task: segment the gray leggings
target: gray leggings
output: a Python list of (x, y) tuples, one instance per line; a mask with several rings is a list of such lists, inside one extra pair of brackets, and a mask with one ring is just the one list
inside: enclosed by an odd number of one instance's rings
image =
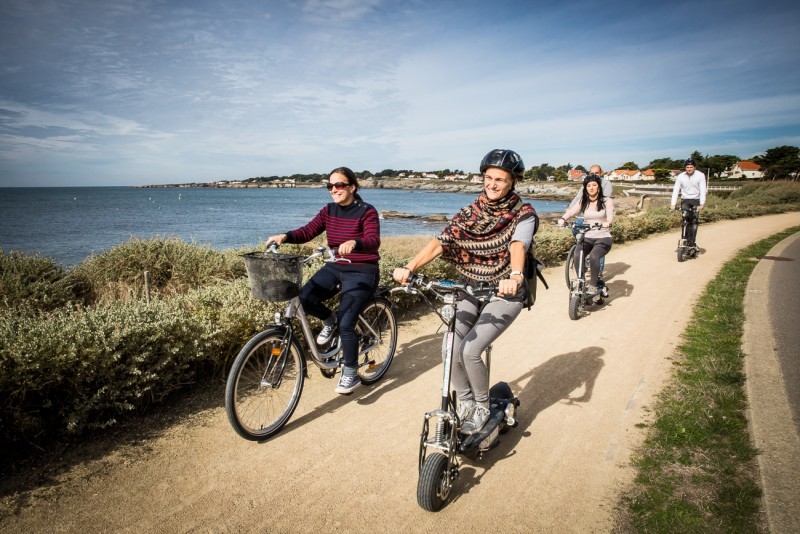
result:
[[(460, 400), (473, 399), (478, 402), (487, 402), (489, 398), (488, 370), (482, 358), (482, 354), (490, 344), (498, 338), (511, 324), (522, 310), (523, 303), (499, 300), (488, 303), (478, 314), (478, 307), (470, 301), (462, 300), (458, 302), (458, 311), (456, 317), (456, 334), (454, 342), (453, 366), (451, 378), (451, 382)], [(442, 348), (443, 359), (445, 354), (447, 337), (445, 335)]]

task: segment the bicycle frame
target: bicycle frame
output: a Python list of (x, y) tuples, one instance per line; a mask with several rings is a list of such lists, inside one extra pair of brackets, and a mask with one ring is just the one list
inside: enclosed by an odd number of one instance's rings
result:
[[(336, 345), (327, 351), (321, 353), (314, 339), (314, 335), (307, 315), (298, 297), (294, 297), (289, 301), (282, 319), (276, 312), (275, 325), (286, 327), (285, 337), (287, 342), (294, 337), (294, 333), (291, 322), (298, 320), (305, 342), (301, 346), (319, 368), (329, 370), (338, 368), (340, 361), (336, 357), (342, 349), (341, 345)], [(371, 332), (375, 336), (379, 335), (364, 317), (360, 313), (358, 319), (358, 324)], [(375, 348), (375, 344), (359, 348), (359, 356)]]

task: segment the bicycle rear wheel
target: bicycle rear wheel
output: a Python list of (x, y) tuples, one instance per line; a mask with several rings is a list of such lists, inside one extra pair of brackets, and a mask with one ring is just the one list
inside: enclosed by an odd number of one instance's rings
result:
[(368, 303), (360, 315), (356, 328), (360, 350), (369, 347), (366, 353), (359, 355), (359, 362), (358, 373), (362, 382), (367, 385), (376, 382), (386, 373), (393, 359), (395, 353), (397, 341), (397, 322), (390, 302), (382, 298), (377, 298)]
[(251, 440), (263, 440), (279, 432), (293, 414), (301, 396), (305, 375), (302, 351), (293, 337), (285, 344), (283, 329), (275, 328), (260, 333), (249, 340), (235, 359), (227, 380), (225, 396), (225, 408), (230, 424), (241, 437)]

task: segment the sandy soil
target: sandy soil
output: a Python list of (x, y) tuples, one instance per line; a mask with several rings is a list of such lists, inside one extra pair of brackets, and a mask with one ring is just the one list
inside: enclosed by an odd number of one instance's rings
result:
[(401, 324), (397, 357), (384, 381), (343, 398), (333, 393), (334, 383), (313, 370), (296, 413), (280, 435), (263, 444), (242, 440), (230, 429), (224, 413), (221, 388), (214, 386), (212, 399), (165, 413), (157, 428), (142, 428), (142, 434), (75, 448), (53, 463), (4, 480), (0, 528), (4, 532), (77, 532), (81, 531), (178, 532), (264, 531), (269, 532), (430, 532), (436, 529), (527, 532), (609, 532), (619, 491), (632, 479), (629, 456), (644, 435), (635, 425), (647, 421), (647, 406), (670, 375), (672, 354), (687, 323), (692, 304), (723, 263), (741, 247), (800, 222), (800, 213), (701, 225), (698, 242), (705, 249), (698, 260), (677, 264), (675, 232), (611, 249), (605, 272), (611, 296), (604, 306), (575, 322), (567, 317), (568, 294), (560, 267), (547, 271), (550, 291), (541, 290), (535, 309), (524, 313), (495, 345), (491, 382), (507, 380), (521, 400), (520, 424), (480, 461), (465, 458), (449, 504), (438, 513), (425, 512), (416, 503), (418, 441), (424, 412), (437, 407), (441, 374), (438, 322), (429, 315)]

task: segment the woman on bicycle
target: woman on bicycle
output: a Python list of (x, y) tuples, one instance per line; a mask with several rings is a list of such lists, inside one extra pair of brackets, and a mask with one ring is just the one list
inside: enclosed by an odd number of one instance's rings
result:
[[(591, 225), (599, 224), (601, 228), (593, 228), (585, 234), (583, 242), (584, 257), (588, 257), (590, 264), (590, 280), (587, 290), (589, 295), (598, 295), (598, 278), (600, 270), (600, 261), (610, 250), (612, 246), (612, 238), (610, 230), (614, 217), (614, 206), (613, 199), (604, 196), (600, 177), (594, 174), (590, 174), (583, 181), (583, 194), (580, 202), (568, 208), (562, 217), (558, 219), (558, 224), (562, 227), (566, 219), (579, 214), (583, 214), (584, 224)], [(579, 261), (579, 254), (575, 254), (575, 262)]]
[(481, 162), (480, 170), (483, 175), (484, 189), (475, 202), (459, 211), (438, 237), (433, 239), (405, 266), (394, 270), (393, 277), (397, 282), (405, 284), (412, 273), (441, 255), (446, 260), (453, 263), (460, 275), (469, 283), (487, 282), (498, 285), (498, 296), (503, 298), (488, 303), (481, 309), (467, 298), (459, 302), (456, 318), (456, 338), (454, 342), (454, 363), (452, 381), (458, 400), (456, 412), (463, 434), (475, 434), (481, 430), (489, 418), (489, 383), (488, 370), (481, 356), (485, 349), (506, 330), (522, 310), (527, 290), (523, 280), (525, 254), (539, 223), (537, 215), (532, 205), (523, 202), (514, 190), (515, 183), (523, 176), (525, 168), (521, 158), (515, 151), (498, 149), (488, 153)]
[[(326, 231), (328, 248), (338, 249), (337, 256), (349, 261), (325, 263), (302, 288), (299, 297), (306, 312), (323, 321), (323, 327), (315, 342), (321, 346), (330, 343), (338, 329), (342, 345), (344, 364), (341, 376), (335, 391), (341, 394), (348, 394), (362, 384), (357, 373), (358, 342), (355, 331), (356, 321), (361, 310), (374, 293), (379, 283), (379, 266), (380, 226), (378, 212), (372, 205), (365, 203), (358, 193), (359, 186), (354, 172), (346, 167), (339, 167), (330, 173), (326, 184), (333, 201), (322, 208), (310, 222), (300, 228), (278, 235), (269, 237), (268, 241), (278, 243), (305, 243)], [(340, 284), (341, 290), (340, 304), (336, 315), (322, 303), (337, 293)]]

